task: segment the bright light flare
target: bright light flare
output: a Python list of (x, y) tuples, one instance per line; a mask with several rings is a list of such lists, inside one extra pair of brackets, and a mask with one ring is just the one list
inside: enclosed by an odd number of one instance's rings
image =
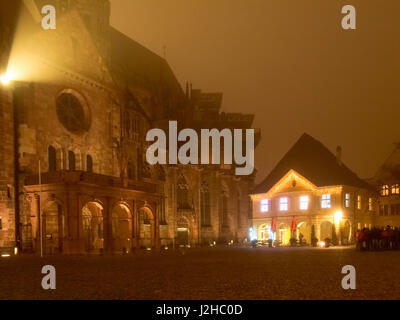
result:
[(336, 211), (334, 215), (335, 223), (338, 224), (339, 224), (342, 219), (343, 215), (342, 211), (338, 210), (339, 211)]
[(321, 248), (325, 248), (326, 245), (324, 241), (320, 241), (319, 243), (319, 247)]
[(12, 77), (10, 73), (6, 73), (4, 74), (0, 77), (0, 81), (3, 85), (7, 85), (12, 81)]

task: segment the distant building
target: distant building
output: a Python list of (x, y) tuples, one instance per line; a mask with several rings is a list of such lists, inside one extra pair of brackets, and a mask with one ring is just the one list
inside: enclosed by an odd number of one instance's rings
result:
[[(252, 230), (252, 237), (261, 240), (267, 240), (273, 238), (286, 246), (292, 237), (299, 239), (300, 234), (304, 235), (304, 239), (309, 245), (311, 241), (311, 229), (313, 225), (316, 237), (322, 242), (327, 238), (332, 239), (332, 229), (335, 228), (338, 240), (343, 244), (349, 243), (353, 241), (356, 229), (372, 226), (377, 208), (377, 195), (373, 187), (361, 179), (344, 164), (341, 159), (341, 148), (337, 147), (337, 155), (332, 154), (323, 144), (305, 133), (288, 152), (262, 183), (257, 186), (251, 196), (253, 205)], [(276, 233), (272, 232), (272, 225), (275, 225)]]
[[(18, 1), (0, 0), (0, 72), (5, 72), (9, 64), (16, 63), (22, 73), (33, 71), (18, 84), (0, 85), (0, 218), (0, 250), (18, 245), (24, 251), (40, 251), (41, 231), (45, 253), (123, 252), (138, 248), (157, 248), (161, 246), (209, 244), (215, 242), (244, 241), (248, 236), (250, 203), (249, 192), (253, 187), (254, 175), (239, 177), (235, 175), (234, 166), (214, 165), (206, 166), (183, 165), (149, 166), (146, 160), (146, 134), (152, 127), (167, 130), (169, 120), (177, 120), (180, 128), (227, 128), (250, 129), (254, 119), (253, 115), (221, 113), (222, 93), (204, 93), (188, 85), (185, 92), (177, 80), (167, 61), (110, 26), (110, 2), (106, 0), (42, 0)], [(41, 7), (50, 3), (57, 9), (57, 29), (48, 31), (41, 28)], [(41, 175), (39, 180), (39, 160), (41, 165)]]
[(389, 225), (393, 227), (400, 227), (400, 144), (396, 144), (395, 150), (392, 153), (385, 161), (376, 173), (374, 177), (369, 182), (374, 185), (379, 192), (380, 195), (379, 200), (379, 212), (376, 218), (375, 224), (380, 227), (383, 227)]

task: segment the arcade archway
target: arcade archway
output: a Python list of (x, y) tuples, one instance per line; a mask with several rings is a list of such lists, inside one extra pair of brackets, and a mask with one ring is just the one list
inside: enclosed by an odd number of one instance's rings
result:
[(325, 221), (321, 223), (320, 228), (320, 241), (325, 241), (325, 239), (332, 239), (332, 223), (328, 221)]
[(101, 204), (97, 202), (88, 202), (82, 209), (82, 217), (83, 235), (85, 243), (85, 248), (87, 252), (92, 252), (90, 251), (98, 252), (104, 248), (104, 229), (103, 208)]
[(62, 251), (63, 223), (61, 207), (59, 204), (53, 201), (46, 207), (42, 214), (43, 222), (43, 248), (45, 254), (50, 254), (61, 253)]
[(310, 244), (311, 242), (311, 224), (307, 222), (302, 222), (298, 224), (297, 229), (297, 239), (301, 240), (300, 239), (301, 234), (302, 236), (302, 240), (304, 244)]
[(154, 217), (152, 211), (147, 207), (145, 207), (140, 209), (138, 213), (139, 215), (139, 246), (142, 248), (150, 248), (154, 247), (155, 239), (155, 228)]
[(283, 223), (279, 225), (278, 231), (279, 239), (281, 245), (287, 245), (290, 243), (291, 233), (290, 227), (286, 224)]
[(132, 244), (132, 236), (133, 238), (132, 229), (132, 216), (131, 211), (127, 205), (120, 203), (114, 207), (111, 216), (113, 247), (113, 251), (122, 252), (127, 252), (131, 250)]

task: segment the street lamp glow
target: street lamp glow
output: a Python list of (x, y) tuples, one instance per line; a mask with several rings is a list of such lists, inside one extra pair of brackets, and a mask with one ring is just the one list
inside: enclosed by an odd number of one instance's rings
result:
[(339, 224), (343, 216), (343, 215), (342, 211), (339, 210), (335, 212), (334, 217), (336, 224)]
[(7, 85), (11, 82), (12, 78), (10, 74), (8, 73), (5, 74), (0, 77), (0, 81), (3, 85)]

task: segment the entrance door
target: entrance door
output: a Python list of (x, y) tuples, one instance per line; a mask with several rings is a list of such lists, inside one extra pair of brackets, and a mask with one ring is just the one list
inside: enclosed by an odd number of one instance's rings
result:
[(188, 228), (178, 228), (177, 233), (177, 239), (178, 245), (180, 245), (187, 246), (189, 243), (189, 232)]

